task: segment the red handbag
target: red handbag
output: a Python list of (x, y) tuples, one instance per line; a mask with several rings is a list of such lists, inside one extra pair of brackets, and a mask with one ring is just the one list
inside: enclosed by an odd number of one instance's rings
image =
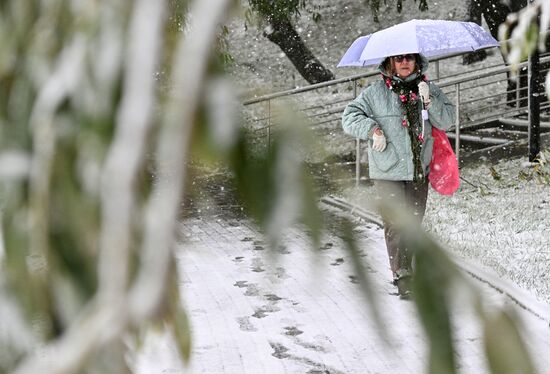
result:
[(452, 195), (458, 188), (460, 184), (458, 162), (445, 132), (432, 126), (432, 136), (434, 140), (433, 146), (432, 157), (430, 164), (428, 177), (430, 184), (434, 190), (443, 195)]

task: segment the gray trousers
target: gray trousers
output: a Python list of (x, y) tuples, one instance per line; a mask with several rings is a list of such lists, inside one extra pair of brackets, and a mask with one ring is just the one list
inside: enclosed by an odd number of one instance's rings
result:
[[(428, 179), (421, 183), (415, 183), (407, 181), (397, 181), (375, 180), (374, 184), (377, 192), (378, 198), (393, 198), (399, 202), (399, 206), (410, 211), (421, 222), (424, 216), (426, 209), (426, 204), (428, 193)], [(384, 227), (384, 234), (391, 270), (393, 274), (394, 280), (403, 276), (412, 275), (412, 254), (407, 250), (407, 245), (402, 239), (399, 233), (394, 228), (394, 224), (386, 217), (382, 216)]]

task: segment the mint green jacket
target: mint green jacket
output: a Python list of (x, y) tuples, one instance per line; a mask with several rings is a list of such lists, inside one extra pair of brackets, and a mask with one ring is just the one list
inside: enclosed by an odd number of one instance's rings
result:
[[(403, 114), (398, 94), (387, 88), (384, 80), (380, 79), (370, 85), (354, 100), (347, 105), (342, 116), (342, 124), (344, 132), (350, 135), (367, 141), (367, 148), (370, 179), (412, 181), (414, 170), (411, 143), (407, 128), (402, 125)], [(430, 98), (431, 102), (428, 108), (429, 119), (424, 124), (424, 141), (421, 152), (422, 166), (426, 176), (429, 172), (429, 166), (432, 156), (433, 140), (431, 132), (433, 126), (445, 131), (455, 124), (456, 116), (455, 107), (441, 90), (433, 82), (428, 82), (430, 90)], [(382, 130), (386, 138), (387, 146), (384, 151), (380, 152), (372, 150), (372, 133), (377, 126)], [(428, 61), (421, 55), (421, 75), (427, 70)], [(418, 75), (414, 73), (405, 79), (406, 81), (415, 79)], [(422, 108), (420, 100), (418, 104), (419, 116)], [(378, 69), (383, 72), (381, 64)]]

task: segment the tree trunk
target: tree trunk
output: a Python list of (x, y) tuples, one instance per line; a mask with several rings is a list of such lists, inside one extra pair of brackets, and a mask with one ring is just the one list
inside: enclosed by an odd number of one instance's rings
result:
[(333, 73), (324, 67), (321, 63), (312, 53), (296, 31), (288, 18), (285, 17), (277, 20), (268, 20), (269, 26), (264, 31), (264, 36), (274, 43), (278, 45), (296, 68), (303, 78), (311, 84), (317, 83), (334, 79)]

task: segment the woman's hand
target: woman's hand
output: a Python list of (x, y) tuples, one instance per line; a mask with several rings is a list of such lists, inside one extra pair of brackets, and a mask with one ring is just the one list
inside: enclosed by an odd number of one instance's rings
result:
[(373, 147), (372, 145), (373, 150), (380, 152), (384, 151), (386, 147), (386, 139), (382, 131), (378, 128), (374, 131), (373, 136)]

